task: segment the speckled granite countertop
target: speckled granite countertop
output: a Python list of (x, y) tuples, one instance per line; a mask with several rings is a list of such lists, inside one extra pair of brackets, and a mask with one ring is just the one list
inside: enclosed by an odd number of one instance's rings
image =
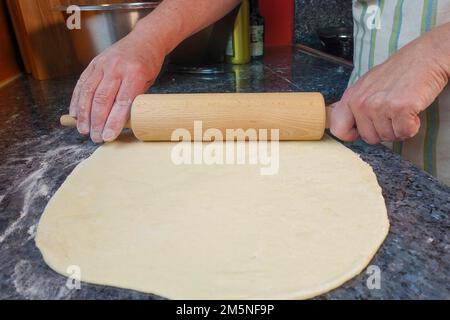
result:
[[(68, 290), (65, 285), (66, 279), (58, 275), (47, 267), (34, 243), (36, 227), (45, 206), (54, 193), (78, 163), (89, 156), (97, 148), (92, 143), (76, 134), (74, 130), (59, 128), (58, 117), (66, 112), (75, 79), (67, 79), (38, 82), (26, 76), (0, 90), (0, 176), (2, 182), (0, 186), (0, 299), (25, 298), (30, 299), (153, 299), (158, 297), (126, 290), (83, 284), (82, 290)], [(373, 167), (384, 193), (391, 223), (390, 234), (371, 264), (379, 267), (381, 271), (381, 290), (368, 290), (366, 283), (369, 275), (363, 273), (343, 286), (319, 298), (340, 299), (384, 298), (389, 299), (416, 298), (450, 298), (450, 188), (439, 183), (432, 177), (397, 156), (382, 146), (370, 146), (359, 143), (348, 146)], [(342, 94), (350, 73), (350, 69), (305, 54), (290, 48), (279, 48), (269, 51), (264, 61), (245, 66), (236, 67), (234, 71), (211, 78), (169, 74), (163, 76), (152, 91), (159, 92), (216, 92), (309, 91), (321, 91), (329, 102), (337, 99)]]

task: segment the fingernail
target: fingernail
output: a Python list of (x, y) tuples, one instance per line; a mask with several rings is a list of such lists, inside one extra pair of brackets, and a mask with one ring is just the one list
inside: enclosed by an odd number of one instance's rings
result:
[(101, 132), (97, 131), (92, 131), (91, 134), (91, 138), (94, 143), (99, 144), (103, 143), (103, 141), (102, 137)]
[(114, 131), (110, 129), (106, 129), (105, 131), (104, 129), (103, 136), (103, 140), (107, 142), (110, 142), (114, 140), (115, 136), (115, 135)]
[(85, 124), (82, 124), (78, 125), (78, 131), (83, 135), (87, 135), (89, 132), (89, 127)]

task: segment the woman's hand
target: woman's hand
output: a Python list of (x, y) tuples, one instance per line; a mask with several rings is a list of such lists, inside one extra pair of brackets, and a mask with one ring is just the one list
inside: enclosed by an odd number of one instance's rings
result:
[(448, 52), (442, 48), (442, 30), (437, 29), (408, 44), (384, 63), (374, 68), (353, 85), (347, 89), (341, 100), (335, 104), (331, 113), (330, 128), (333, 135), (344, 141), (354, 141), (361, 137), (367, 143), (376, 144), (382, 141), (391, 141), (408, 139), (416, 135), (420, 127), (419, 113), (429, 107), (445, 87), (448, 81), (447, 66), (450, 60)]
[(145, 92), (153, 83), (159, 73), (166, 55), (185, 39), (218, 20), (238, 5), (241, 0), (190, 0), (164, 0), (147, 16), (139, 21), (133, 31), (126, 37), (96, 57), (83, 73), (75, 88), (70, 107), (70, 115), (77, 117), (77, 128), (80, 133), (86, 135), (90, 133), (92, 140), (97, 143), (113, 141), (118, 136), (129, 117), (131, 105), (136, 96)]
[(78, 131), (83, 135), (90, 135), (92, 140), (96, 143), (109, 142), (115, 140), (121, 132), (125, 124), (129, 118), (131, 105), (137, 95), (144, 93), (153, 83), (160, 71), (166, 54), (163, 47), (156, 42), (150, 42), (142, 37), (138, 32), (134, 31), (95, 58), (86, 69), (81, 76), (74, 91), (70, 106), (70, 115), (76, 117)]

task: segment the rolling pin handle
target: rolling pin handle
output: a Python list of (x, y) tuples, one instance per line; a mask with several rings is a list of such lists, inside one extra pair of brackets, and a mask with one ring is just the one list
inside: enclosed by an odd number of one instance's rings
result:
[[(60, 119), (60, 124), (65, 127), (72, 128), (76, 128), (77, 126), (77, 120), (76, 118), (69, 115), (62, 115)], [(131, 128), (130, 124), (131, 123), (127, 122), (124, 128), (128, 128), (127, 129)]]
[(77, 119), (69, 115), (62, 115), (60, 119), (60, 124), (65, 127), (74, 128), (78, 127), (77, 126)]
[(326, 106), (326, 129), (330, 129), (331, 116), (332, 110), (335, 106), (335, 104), (331, 104), (333, 105)]

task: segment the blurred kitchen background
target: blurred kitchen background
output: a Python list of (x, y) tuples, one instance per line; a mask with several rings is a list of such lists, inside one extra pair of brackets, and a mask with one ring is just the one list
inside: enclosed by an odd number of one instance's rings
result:
[[(71, 75), (78, 75), (89, 60), (98, 52), (125, 34), (137, 20), (158, 5), (158, 1), (149, 1), (145, 4), (140, 4), (123, 7), (120, 3), (131, 3), (136, 1), (112, 0), (0, 0), (0, 87), (23, 74), (30, 74), (36, 79), (42, 80)], [(352, 43), (353, 39), (352, 0), (244, 0), (243, 5), (215, 24), (183, 43), (168, 59), (166, 67), (179, 72), (207, 73), (224, 72), (226, 65), (247, 63), (252, 59), (262, 59), (264, 54), (263, 47), (274, 46), (298, 46), (307, 49), (323, 51), (346, 60), (350, 64), (353, 52)], [(66, 6), (74, 4), (82, 6), (82, 30), (67, 30), (64, 13)], [(114, 4), (108, 7), (98, 7), (105, 4)]]

